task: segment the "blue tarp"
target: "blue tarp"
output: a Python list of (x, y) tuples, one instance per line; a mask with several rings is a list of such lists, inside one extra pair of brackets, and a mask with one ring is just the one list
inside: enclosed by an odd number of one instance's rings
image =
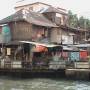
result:
[(79, 53), (80, 52), (70, 52), (69, 57), (71, 61), (79, 61), (80, 58)]

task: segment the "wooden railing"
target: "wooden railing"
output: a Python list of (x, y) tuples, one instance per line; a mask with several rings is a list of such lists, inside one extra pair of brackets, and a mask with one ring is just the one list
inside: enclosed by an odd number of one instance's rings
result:
[(0, 68), (4, 68), (13, 69), (34, 69), (32, 68), (37, 69), (56, 69), (65, 68), (65, 64), (66, 66), (65, 62), (60, 61), (62, 62), (57, 62), (53, 61), (55, 62), (51, 62), (47, 63), (43, 62), (32, 63), (28, 61), (11, 61), (13, 60), (9, 61), (5, 60), (7, 61), (3, 60), (1, 60), (0, 63)]
[(53, 70), (62, 69), (70, 68), (74, 68), (79, 69), (77, 68), (87, 69), (88, 68), (89, 70), (90, 66), (90, 63), (88, 62), (77, 62), (69, 63), (71, 62), (67, 63), (66, 61), (51, 61), (48, 63), (46, 63), (42, 62), (44, 63), (40, 62), (36, 63), (32, 63), (28, 61), (15, 61), (11, 60), (11, 61), (4, 60), (0, 60), (0, 68), (2, 69), (6, 68), (4, 69), (55, 69)]

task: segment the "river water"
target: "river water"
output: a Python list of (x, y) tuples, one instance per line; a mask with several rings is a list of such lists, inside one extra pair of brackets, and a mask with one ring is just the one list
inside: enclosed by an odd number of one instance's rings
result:
[(0, 90), (90, 90), (90, 82), (88, 81), (79, 81), (71, 80), (61, 79), (57, 79), (43, 78), (33, 78), (23, 79), (17, 78), (13, 78), (2, 76), (0, 76)]

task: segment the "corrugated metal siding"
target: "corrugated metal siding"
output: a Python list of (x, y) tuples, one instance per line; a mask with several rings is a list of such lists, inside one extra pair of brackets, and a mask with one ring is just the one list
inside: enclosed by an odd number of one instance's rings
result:
[(66, 35), (62, 35), (62, 41), (63, 39), (62, 44), (73, 44), (73, 36)]
[(61, 39), (62, 40), (62, 44), (73, 44), (73, 36), (68, 34), (69, 33), (65, 31), (60, 28), (54, 28), (53, 30), (52, 28), (51, 35), (51, 42), (54, 42), (61, 43)]

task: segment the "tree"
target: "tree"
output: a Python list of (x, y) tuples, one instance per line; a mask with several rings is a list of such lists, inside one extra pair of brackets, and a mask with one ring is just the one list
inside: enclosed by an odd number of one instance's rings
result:
[(68, 11), (69, 20), (68, 21), (69, 26), (74, 28), (78, 28), (79, 27), (80, 28), (89, 30), (90, 28), (90, 20), (85, 18), (82, 16), (79, 18), (78, 19), (77, 14), (74, 14), (70, 11)]
[(78, 27), (83, 28), (85, 28), (85, 20), (83, 16), (81, 16), (78, 21)]
[(72, 27), (78, 27), (78, 18), (76, 14), (73, 14), (70, 10), (68, 13), (69, 17), (69, 21), (67, 22), (69, 22), (69, 26)]

